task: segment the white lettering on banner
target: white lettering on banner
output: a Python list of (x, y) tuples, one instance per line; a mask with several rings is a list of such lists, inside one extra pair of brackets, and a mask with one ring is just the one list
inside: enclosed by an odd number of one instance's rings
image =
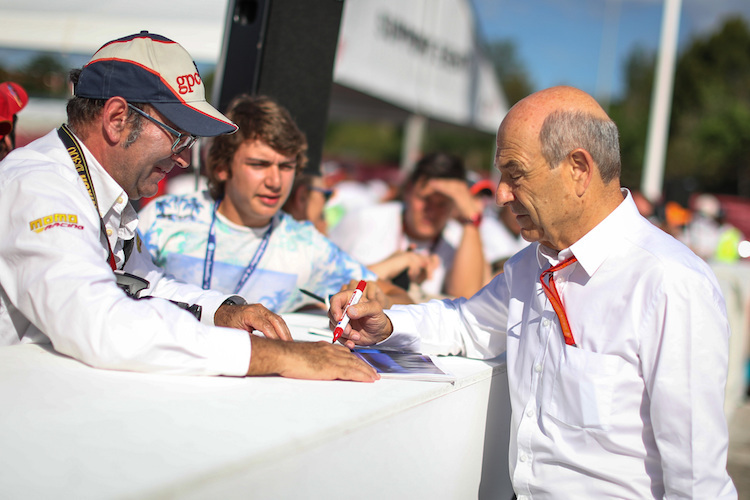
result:
[(470, 56), (461, 53), (447, 46), (438, 43), (421, 34), (401, 21), (393, 18), (385, 14), (381, 14), (378, 18), (380, 31), (386, 40), (390, 40), (407, 44), (410, 49), (430, 59), (436, 59), (442, 64), (450, 69), (461, 70), (467, 68), (470, 62)]

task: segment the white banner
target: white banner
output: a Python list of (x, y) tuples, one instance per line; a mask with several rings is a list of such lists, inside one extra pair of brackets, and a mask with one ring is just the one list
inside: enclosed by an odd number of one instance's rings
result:
[(482, 55), (477, 43), (474, 14), (469, 2), (464, 0), (351, 0), (345, 3), (334, 73), (335, 82), (386, 101), (414, 113), (447, 122), (476, 128), (494, 133), (507, 110), (507, 105), (498, 85), (492, 66)]

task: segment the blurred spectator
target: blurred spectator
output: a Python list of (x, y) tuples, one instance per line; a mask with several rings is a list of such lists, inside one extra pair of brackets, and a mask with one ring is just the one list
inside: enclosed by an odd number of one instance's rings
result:
[[(443, 153), (434, 153), (426, 156), (419, 161), (403, 187), (403, 202), (390, 202), (349, 210), (336, 226), (329, 230), (330, 238), (343, 249), (378, 273), (380, 279), (396, 279), (398, 274), (408, 268), (410, 277), (417, 275), (419, 287), (410, 287), (412, 299), (420, 301), (437, 296), (460, 296), (469, 297), (479, 290), (489, 276), (489, 269), (485, 262), (478, 228), (482, 218), (481, 208), (472, 195), (466, 181), (466, 171), (462, 161), (457, 157)], [(376, 265), (390, 258), (406, 261), (412, 259), (406, 267), (395, 269), (390, 265), (386, 270)]]
[(645, 197), (640, 191), (631, 189), (631, 194), (638, 210), (641, 215), (646, 218), (653, 222), (656, 215), (655, 212), (654, 204)]
[(521, 237), (521, 229), (515, 216), (509, 206), (503, 206), (491, 213), (494, 217), (487, 216), (487, 212), (480, 228), (485, 250), (485, 255), (490, 264), (493, 275), (502, 271), (505, 261), (530, 243)]
[(15, 148), (15, 131), (18, 118), (17, 113), (23, 109), (28, 102), (28, 96), (26, 92), (19, 84), (12, 82), (4, 82), (0, 84), (0, 161), (11, 151)]
[(485, 259), (490, 266), (493, 275), (501, 271), (506, 260), (529, 244), (520, 235), (520, 227), (514, 215), (509, 207), (498, 207), (495, 198), (495, 192), (496, 184), (488, 179), (480, 179), (470, 185), (470, 191), (483, 206), (483, 214), (482, 221), (479, 227)]
[(685, 227), (680, 237), (681, 241), (691, 248), (697, 255), (706, 260), (713, 261), (733, 262), (739, 259), (739, 244), (742, 240), (742, 235), (739, 230), (727, 222), (719, 200), (715, 196), (708, 194), (702, 194), (696, 197), (694, 205), (694, 212), (689, 223)]
[(692, 214), (689, 209), (684, 207), (676, 201), (667, 201), (664, 206), (664, 224), (662, 229), (669, 234), (678, 239), (682, 239), (682, 235), (686, 228), (692, 219)]
[(332, 196), (333, 190), (325, 187), (323, 181), (322, 177), (306, 173), (300, 173), (296, 175), (293, 187), (289, 197), (283, 207), (283, 210), (294, 217), (297, 221), (310, 221), (322, 235), (327, 233), (327, 224), (324, 215), (324, 208), (326, 203)]
[(332, 195), (325, 206), (324, 213), (327, 229), (329, 231), (336, 226), (346, 213), (363, 207), (377, 204), (392, 199), (393, 195), (391, 187), (384, 181), (379, 179), (374, 179), (364, 182), (344, 178), (335, 182), (332, 191)]

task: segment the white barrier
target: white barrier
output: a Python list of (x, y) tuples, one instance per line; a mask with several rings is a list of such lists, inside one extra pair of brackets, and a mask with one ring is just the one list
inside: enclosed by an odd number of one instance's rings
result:
[(741, 261), (733, 264), (721, 263), (712, 263), (711, 266), (716, 275), (721, 287), (726, 303), (731, 332), (729, 347), (729, 368), (725, 398), (725, 414), (729, 422), (735, 410), (743, 404), (747, 387), (747, 376), (748, 348), (750, 344), (750, 262)]

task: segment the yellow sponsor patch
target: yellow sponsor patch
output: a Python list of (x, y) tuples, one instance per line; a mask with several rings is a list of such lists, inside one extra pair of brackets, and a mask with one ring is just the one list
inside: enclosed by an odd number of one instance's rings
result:
[(30, 230), (39, 233), (54, 227), (63, 227), (72, 228), (80, 230), (84, 230), (83, 226), (78, 224), (78, 216), (75, 214), (53, 214), (29, 222)]

